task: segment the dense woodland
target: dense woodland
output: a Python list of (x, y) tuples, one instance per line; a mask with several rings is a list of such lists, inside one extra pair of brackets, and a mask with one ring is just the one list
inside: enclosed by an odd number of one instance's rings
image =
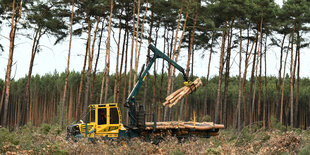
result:
[[(60, 111), (59, 102), (62, 96), (65, 76), (65, 73), (59, 73), (55, 72), (54, 74), (47, 74), (43, 76), (35, 75), (31, 80), (31, 87), (30, 98), (33, 100), (28, 115), (29, 121), (31, 120), (34, 125), (39, 125), (42, 123), (57, 123)], [(209, 78), (208, 96), (205, 97), (206, 90), (202, 87), (190, 95), (188, 99), (189, 104), (187, 108), (187, 114), (181, 119), (188, 120), (193, 120), (194, 112), (198, 121), (213, 121), (216, 98), (218, 77)], [(153, 87), (147, 87), (145, 92), (141, 91), (137, 97), (137, 103), (145, 103), (146, 109), (148, 114), (152, 114), (156, 112), (158, 120), (163, 120), (164, 108), (162, 105), (166, 96), (167, 86), (167, 74), (157, 74), (156, 83), (163, 83), (155, 86), (156, 92), (154, 97), (153, 91)], [(12, 82), (11, 88), (11, 94), (9, 110), (9, 126), (13, 126), (18, 123), (20, 115), (21, 105), (24, 98), (24, 90), (27, 82), (27, 78), (23, 78)], [(78, 120), (77, 115), (77, 107), (76, 105), (81, 74), (76, 72), (70, 72), (68, 79), (68, 96), (66, 100), (66, 116), (68, 123), (72, 123)], [(271, 111), (266, 113), (266, 120), (269, 126), (276, 112), (277, 91), (276, 89), (277, 77), (267, 77), (266, 85), (267, 89), (263, 89), (261, 93), (266, 95), (261, 102), (267, 105), (266, 111)], [(309, 125), (309, 97), (308, 92), (310, 88), (310, 80), (306, 78), (300, 80), (301, 87), (300, 88), (299, 105), (298, 109), (299, 113), (297, 117), (299, 126), (303, 128)], [(227, 114), (226, 123), (227, 127), (233, 127), (236, 122), (236, 109), (238, 101), (238, 77), (235, 76), (230, 78), (227, 102)], [(285, 125), (289, 124), (289, 109), (288, 107), (290, 80), (287, 75), (285, 82), (284, 101), (285, 99), (283, 122)], [(94, 87), (93, 98), (91, 104), (99, 103), (100, 99), (100, 90), (103, 74), (98, 74), (94, 82)], [(180, 104), (175, 105), (177, 106), (172, 107), (168, 117), (169, 120), (176, 120), (180, 119)], [(180, 73), (175, 79), (174, 85), (176, 89), (183, 86), (183, 78)], [(112, 74), (109, 83), (108, 94), (113, 94), (115, 74)], [(149, 75), (148, 85), (154, 85), (154, 75)], [(126, 124), (127, 116), (125, 113), (126, 109), (120, 104), (121, 109), (123, 112), (123, 119)], [(244, 113), (242, 117), (246, 124), (249, 120), (248, 113)], [(113, 96), (109, 95), (106, 102), (113, 102)], [(146, 121), (152, 121), (152, 116), (148, 115)], [(122, 102), (125, 98), (121, 95), (119, 99)], [(202, 81), (206, 83), (206, 78), (202, 76)], [(249, 89), (249, 81), (246, 81), (247, 89)], [(3, 81), (0, 81), (0, 89), (3, 85)], [(120, 89), (120, 94), (123, 94), (123, 88)], [(224, 121), (222, 115), (219, 121)], [(220, 92), (224, 93), (224, 86)], [(124, 85), (123, 79), (120, 85)], [(262, 81), (262, 85), (265, 85), (265, 81)], [(141, 87), (144, 91), (145, 85)], [(146, 92), (148, 95), (144, 98)]]
[[(137, 103), (145, 105), (148, 114), (157, 113), (158, 121), (181, 120), (192, 120), (195, 114), (198, 121), (213, 121), (240, 130), (245, 126), (259, 124), (267, 129), (271, 127), (271, 119), (276, 119), (283, 125), (308, 129), (310, 122), (310, 79), (300, 77), (300, 71), (307, 71), (307, 68), (300, 68), (300, 51), (310, 45), (308, 41), (310, 17), (310, 2), (306, 0), (286, 0), (281, 7), (272, 0), (112, 0), (108, 1), (100, 0), (95, 1), (81, 0), (26, 1), (14, 0), (1, 0), (0, 5), (0, 25), (9, 24), (11, 29), (8, 33), (9, 45), (0, 44), (0, 47), (8, 46), (10, 51), (3, 51), (9, 56), (4, 80), (0, 80), (1, 96), (0, 103), (1, 125), (5, 127), (15, 127), (22, 126), (28, 122), (38, 125), (44, 122), (66, 124), (83, 118), (89, 104), (97, 104), (113, 102), (120, 103), (123, 113), (123, 118), (125, 125), (128, 117), (123, 106), (127, 96), (133, 87), (139, 75), (139, 63), (145, 62), (140, 57), (141, 45), (152, 43), (165, 53), (173, 60), (179, 62), (180, 53), (186, 57), (182, 60), (187, 62), (185, 68), (187, 76), (194, 80), (195, 69), (193, 63), (200, 60), (201, 55), (195, 55), (196, 51), (203, 50), (208, 57), (208, 64), (205, 68), (203, 79), (204, 86), (200, 88), (171, 109), (162, 106), (164, 98), (183, 85), (183, 79), (173, 67), (162, 60), (155, 61), (163, 65), (159, 68), (154, 66), (140, 91)], [(40, 38), (45, 35), (53, 36), (56, 45), (69, 37), (67, 66), (64, 73), (47, 74), (43, 76), (31, 75), (36, 54), (40, 51)], [(15, 38), (20, 37), (18, 31), (27, 30), (32, 41), (31, 57), (27, 77), (16, 80), (12, 79), (11, 74), (14, 58)], [(85, 37), (85, 57), (79, 72), (70, 72), (70, 57), (72, 37)], [(280, 56), (277, 77), (266, 76), (267, 60), (266, 56), (271, 47), (275, 47)], [(210, 77), (210, 65), (213, 59), (219, 59), (218, 76)], [(239, 70), (237, 75), (231, 74), (230, 70), (233, 63), (237, 63)], [(104, 61), (104, 71), (97, 69), (98, 61)], [(110, 59), (111, 52), (117, 53), (116, 60)], [(238, 62), (234, 62), (232, 55), (237, 53)], [(111, 61), (116, 61), (116, 66), (110, 66)], [(116, 47), (116, 51), (111, 51), (111, 45)], [(152, 121), (151, 115), (147, 115), (147, 120)], [(219, 56), (214, 58), (215, 52)], [(153, 54), (148, 50), (148, 55)]]

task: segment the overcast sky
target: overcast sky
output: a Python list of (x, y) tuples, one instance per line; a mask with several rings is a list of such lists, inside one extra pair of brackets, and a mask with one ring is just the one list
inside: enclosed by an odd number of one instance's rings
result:
[[(33, 75), (37, 74), (42, 75), (49, 73), (53, 73), (55, 70), (59, 72), (65, 71), (66, 67), (68, 50), (68, 37), (60, 44), (53, 46), (55, 39), (44, 36), (40, 42), (41, 48), (41, 52), (37, 54), (34, 64)], [(22, 36), (21, 34), (26, 32), (17, 32), (16, 45), (14, 55), (14, 63), (12, 73), (11, 75), (17, 79), (25, 76), (28, 71), (31, 51), (32, 41)], [(85, 50), (85, 36), (79, 37), (73, 37), (72, 48), (72, 53), (70, 63), (70, 70), (81, 71), (83, 66), (83, 62)], [(8, 38), (10, 28), (3, 26), (0, 31), (0, 42), (4, 47), (4, 51), (0, 55), (0, 78), (4, 80), (6, 65), (7, 67), (8, 49), (9, 43)], [(194, 71), (194, 75), (203, 76), (207, 76), (207, 68), (209, 51), (204, 51), (195, 51)], [(267, 74), (277, 76), (279, 65), (279, 48), (268, 48), (267, 55)], [(310, 77), (310, 70), (308, 67), (310, 64), (309, 58), (310, 58), (309, 48), (301, 50), (301, 77)], [(238, 67), (239, 57), (238, 55), (239, 47), (232, 51), (231, 64), (232, 62), (231, 75), (238, 75)], [(218, 73), (219, 59), (219, 54), (214, 54), (212, 58), (211, 71), (211, 77), (219, 74)], [(112, 45), (111, 54), (111, 72), (115, 72), (116, 56), (116, 45), (113, 39), (111, 37), (111, 47)], [(101, 51), (101, 54), (99, 58), (98, 72), (102, 72), (104, 67), (104, 57), (106, 49), (105, 42), (106, 38), (104, 38)], [(146, 51), (147, 43), (146, 40), (142, 45), (139, 68), (145, 63), (147, 50)], [(187, 59), (187, 49), (183, 48), (180, 55), (179, 64), (185, 68)], [(163, 51), (163, 40), (160, 38), (157, 48)], [(157, 63), (157, 68), (161, 66), (162, 61), (158, 61), (161, 63)], [(115, 37), (117, 38), (118, 33), (115, 29)], [(204, 58), (198, 58), (205, 54)], [(289, 63), (288, 61), (287, 67), (289, 67)], [(31, 33), (30, 30), (26, 33)], [(107, 34), (103, 35), (107, 37)], [(97, 51), (96, 47), (95, 51)]]

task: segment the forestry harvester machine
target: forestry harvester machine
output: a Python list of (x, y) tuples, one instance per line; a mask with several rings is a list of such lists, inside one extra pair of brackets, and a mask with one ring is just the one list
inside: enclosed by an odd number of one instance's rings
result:
[(183, 68), (151, 44), (148, 47), (154, 54), (150, 56), (149, 60), (146, 65), (145, 71), (143, 66), (136, 84), (129, 95), (124, 106), (128, 108), (129, 124), (125, 126), (122, 122), (120, 109), (117, 103), (97, 104), (89, 105), (89, 111), (86, 117), (90, 117), (88, 123), (81, 121), (79, 123), (71, 125), (67, 127), (67, 138), (75, 139), (84, 137), (93, 138), (126, 138), (140, 137), (149, 138), (159, 136), (163, 136), (168, 134), (180, 138), (184, 138), (193, 136), (206, 138), (220, 134), (218, 130), (225, 127), (219, 124), (215, 124), (211, 122), (207, 122), (199, 123), (195, 121), (195, 116), (193, 122), (157, 122), (156, 117), (156, 111), (153, 115), (153, 122), (146, 122), (145, 119), (146, 115), (145, 108), (141, 105), (137, 106), (135, 99), (151, 67), (157, 58), (161, 58), (165, 60), (181, 72), (185, 81), (183, 85), (188, 86), (193, 84), (187, 77)]

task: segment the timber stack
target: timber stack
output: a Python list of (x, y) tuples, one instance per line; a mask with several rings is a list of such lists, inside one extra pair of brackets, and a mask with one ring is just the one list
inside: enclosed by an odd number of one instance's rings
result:
[[(156, 129), (188, 129), (205, 130), (209, 130), (214, 128), (219, 129), (223, 129), (224, 127), (224, 125), (222, 124), (215, 124), (212, 122), (191, 122), (193, 121), (187, 122), (181, 122), (174, 121), (170, 122), (156, 122)], [(146, 130), (153, 130), (154, 126), (154, 122), (146, 122)]]
[(153, 131), (156, 136), (156, 132), (157, 134), (161, 135), (168, 132), (169, 133), (173, 135), (180, 136), (187, 136), (191, 134), (198, 136), (206, 137), (215, 136), (219, 135), (219, 129), (224, 129), (224, 125), (220, 124), (215, 124), (212, 122), (179, 122), (174, 121), (172, 122), (156, 122), (156, 124), (153, 123), (155, 122), (146, 122), (145, 132), (146, 131), (147, 132)]
[(182, 99), (186, 96), (193, 92), (200, 86), (202, 86), (202, 80), (201, 82), (200, 78), (197, 78), (193, 83), (193, 84), (189, 86), (185, 86), (177, 90), (171, 94), (167, 97), (166, 96), (166, 101), (162, 104), (165, 106), (167, 106), (167, 104), (170, 108), (176, 104)]

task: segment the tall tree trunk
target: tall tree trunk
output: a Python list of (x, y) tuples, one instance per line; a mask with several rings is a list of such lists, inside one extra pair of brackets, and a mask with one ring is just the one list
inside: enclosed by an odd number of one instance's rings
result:
[[(71, 86), (70, 88), (70, 92), (69, 95), (70, 93), (69, 98), (70, 96), (69, 100), (68, 113), (67, 118), (68, 116), (67, 120), (71, 121), (72, 119), (73, 105), (74, 99), (73, 90), (73, 86)], [(46, 108), (47, 104), (46, 106), (46, 102), (44, 107)], [(46, 113), (43, 114), (46, 115)], [(46, 120), (45, 118), (44, 120)], [(45, 97), (46, 99), (46, 96)], [(47, 119), (47, 116), (46, 117)]]
[[(240, 27), (240, 43), (239, 47), (240, 45), (239, 56), (239, 73), (238, 77), (239, 75), (238, 95), (237, 109), (238, 117), (235, 119), (237, 119), (236, 123), (238, 127), (238, 129), (239, 129), (239, 126), (241, 129), (241, 117), (240, 119), (241, 115), (241, 108), (240, 104), (241, 105), (242, 89), (242, 76), (241, 78), (242, 70), (241, 72), (242, 66), (241, 68), (242, 64), (242, 27)], [(241, 25), (241, 20), (240, 23)], [(239, 131), (241, 130), (239, 130), (237, 130)]]
[(5, 89), (6, 89), (5, 92), (3, 115), (2, 124), (4, 127), (7, 127), (7, 121), (8, 109), (10, 90), (10, 85), (11, 69), (13, 60), (14, 46), (16, 30), (16, 26), (21, 16), (22, 6), (22, 0), (19, 7), (19, 16), (15, 22), (15, 0), (13, 0), (12, 7), (11, 28), (9, 37), (10, 41), (9, 50), (9, 55), (7, 67), (6, 73), (5, 84), (6, 84)]
[(133, 24), (132, 22), (133, 27), (132, 32), (133, 30), (132, 39), (131, 51), (130, 62), (130, 70), (129, 75), (128, 90), (128, 94), (130, 94), (132, 87), (131, 89), (132, 85), (132, 76), (133, 68), (132, 70), (133, 65), (132, 67), (133, 63), (133, 52), (134, 48), (135, 34), (136, 30), (135, 32), (135, 14), (136, 4), (136, 0), (134, 0), (133, 5), (133, 20), (132, 18)]
[(76, 105), (76, 113), (77, 119), (80, 119), (80, 115), (82, 110), (81, 107), (82, 106), (81, 103), (81, 99), (83, 88), (84, 79), (85, 73), (86, 63), (87, 65), (88, 49), (89, 49), (88, 44), (89, 40), (87, 40), (85, 53), (84, 57), (83, 68), (81, 74), (81, 78), (79, 88), (78, 97)]
[(292, 70), (296, 70), (293, 67), (294, 58), (293, 53), (294, 49), (293, 51), (294, 40), (295, 28), (296, 22), (294, 22), (293, 30), (292, 33), (291, 50), (291, 61), (290, 74), (291, 78), (290, 89), (290, 124), (292, 128), (294, 124), (293, 125), (294, 119), (293, 115), (294, 109), (294, 72), (296, 72)]
[(111, 0), (110, 3), (111, 3), (111, 7), (109, 21), (108, 36), (107, 40), (107, 44), (106, 48), (107, 50), (108, 60), (106, 74), (105, 90), (105, 94), (104, 103), (107, 103), (108, 94), (109, 82), (109, 77), (110, 61), (110, 40), (111, 30), (112, 26), (111, 26), (113, 11), (114, 3), (113, 5), (113, 0)]
[[(144, 16), (142, 21), (142, 25), (140, 35), (140, 40), (139, 47), (138, 51), (137, 60), (135, 64), (135, 67), (136, 73), (138, 73), (138, 68), (140, 57), (141, 46), (143, 41), (143, 39), (144, 25), (146, 18), (148, 6), (149, 2), (148, 4), (148, 0), (146, 0), (147, 6), (145, 7), (145, 11)], [(137, 74), (136, 75), (135, 73), (136, 79), (134, 81), (134, 85), (136, 84), (137, 76)], [(137, 25), (137, 28), (139, 28), (139, 25)], [(137, 41), (136, 43), (136, 48), (137, 46)], [(138, 34), (138, 33), (139, 32), (135, 33)], [(136, 39), (138, 39), (137, 37)]]
[[(284, 95), (284, 88), (285, 80), (286, 68), (286, 64), (288, 56), (289, 51), (287, 49), (286, 58), (285, 56), (284, 67), (283, 65), (284, 69), (283, 73), (282, 88), (281, 102), (280, 109), (280, 122), (282, 125), (283, 121), (283, 109)], [(287, 47), (289, 48), (289, 44)], [(289, 43), (290, 45), (290, 40)]]
[[(187, 10), (183, 26), (183, 28), (180, 40), (179, 41), (178, 47), (177, 51), (178, 51), (175, 55), (175, 60), (176, 64), (178, 62), (178, 58), (181, 50), (182, 40), (183, 42), (184, 33), (186, 29), (187, 25), (187, 21), (189, 13), (189, 5), (187, 5)], [(174, 90), (175, 73), (175, 69), (176, 68), (172, 67), (173, 69), (171, 83), (171, 91)], [(179, 119), (182, 119), (183, 113), (184, 100), (181, 100), (181, 103), (179, 115)], [(185, 113), (185, 118), (187, 114), (186, 115), (186, 110)]]
[(268, 84), (267, 77), (267, 58), (266, 60), (267, 54), (267, 42), (268, 38), (266, 33), (265, 48), (265, 53), (264, 57), (265, 67), (265, 73), (264, 82), (265, 86), (264, 99), (264, 117), (263, 119), (265, 123), (264, 128), (266, 127), (266, 123), (267, 125), (268, 130), (270, 127), (270, 117), (269, 117), (271, 113), (271, 104), (267, 105), (267, 98), (268, 100), (267, 93), (267, 82)]
[(26, 87), (25, 92), (24, 103), (22, 107), (22, 114), (20, 120), (19, 126), (21, 126), (25, 124), (27, 119), (27, 111), (29, 111), (30, 103), (30, 83), (32, 72), (34, 60), (37, 52), (37, 48), (36, 50), (38, 37), (41, 30), (39, 27), (36, 31), (35, 29), (35, 35), (33, 39), (32, 49), (31, 53), (31, 57), (29, 65), (29, 69), (28, 71)]
[(262, 82), (262, 59), (263, 53), (262, 46), (262, 42), (260, 45), (260, 55), (259, 60), (260, 58), (259, 62), (260, 60), (259, 65), (259, 70), (258, 85), (259, 85), (258, 88), (258, 98), (257, 113), (257, 121), (261, 121), (262, 120), (261, 117), (261, 98)]
[[(179, 41), (178, 49), (177, 51), (174, 59), (171, 60), (175, 60), (173, 61), (178, 62), (178, 59), (181, 51), (181, 47), (184, 35), (184, 33), (186, 29), (186, 25), (188, 17), (189, 12), (188, 10), (188, 6), (187, 4), (187, 9), (183, 25), (183, 28), (180, 40)], [(173, 84), (174, 83), (175, 75), (175, 69), (173, 66), (173, 70), (174, 69), (172, 73), (173, 73), (172, 79), (171, 83)]]
[(208, 91), (209, 83), (208, 85), (209, 81), (210, 69), (212, 57), (213, 50), (214, 34), (215, 33), (213, 30), (212, 34), (211, 43), (210, 49), (210, 53), (208, 61), (207, 75), (206, 80), (205, 87), (206, 85), (205, 90), (204, 105), (204, 113), (202, 114), (207, 115), (207, 107), (208, 101), (207, 103), (208, 99)]
[[(136, 63), (136, 65), (137, 69), (134, 69), (138, 71), (138, 67), (140, 55), (141, 45), (143, 41), (143, 36), (144, 24), (146, 16), (147, 8), (146, 6), (144, 17), (143, 19), (141, 32), (140, 37), (140, 42), (138, 52), (138, 57)], [(146, 108), (147, 107), (146, 102), (147, 98), (146, 94), (147, 96), (148, 83), (149, 79), (147, 77), (146, 80), (144, 83), (145, 83), (144, 87), (143, 102), (143, 106)], [(150, 50), (151, 49), (147, 49), (147, 61), (146, 65), (149, 62)], [(136, 84), (136, 80), (138, 79), (134, 80), (134, 85)], [(154, 68), (156, 65), (156, 61), (154, 64)], [(152, 107), (151, 105), (150, 107)], [(150, 31), (151, 33), (151, 30)]]
[(278, 76), (277, 91), (277, 100), (275, 109), (276, 117), (277, 118), (279, 119), (280, 117), (280, 107), (279, 103), (280, 105), (281, 95), (281, 90), (282, 78), (281, 80), (282, 74), (281, 76), (282, 70), (282, 66), (283, 54), (284, 44), (286, 36), (286, 34), (284, 34), (281, 44), (280, 55), (280, 60), (279, 64), (280, 64)]
[[(6, 88), (5, 90), (5, 88), (6, 84), (4, 80), (1, 96), (0, 103), (0, 116), (2, 116), (2, 109), (4, 101), (5, 93)], [(0, 117), (0, 123), (2, 119)]]
[[(89, 102), (92, 104), (93, 100), (94, 89), (96, 76), (97, 72), (97, 68), (100, 55), (101, 44), (102, 38), (104, 27), (104, 19), (103, 19), (100, 32), (99, 40), (97, 55), (94, 68), (92, 79), (91, 91), (90, 96)], [(98, 22), (99, 24), (99, 19)]]
[[(113, 101), (115, 103), (117, 103), (117, 97), (118, 91), (117, 93), (118, 83), (118, 75), (119, 77), (118, 72), (119, 58), (120, 42), (121, 38), (122, 24), (121, 22), (122, 18), (123, 9), (122, 8), (121, 14), (119, 18), (119, 33), (117, 45), (117, 50), (116, 65), (115, 73), (114, 86)], [(119, 74), (121, 74), (120, 72)]]
[[(181, 19), (183, 8), (183, 6), (181, 6), (179, 13), (178, 23), (176, 29), (176, 33), (174, 39), (173, 49), (171, 59), (174, 60), (175, 58), (175, 52), (177, 43), (178, 33), (180, 25)], [(168, 77), (167, 81), (168, 79), (167, 88), (167, 95), (169, 95), (172, 91), (171, 89), (173, 84), (172, 77), (173, 66), (169, 63), (168, 64)], [(166, 106), (164, 109), (164, 121), (167, 121), (168, 115), (168, 110), (170, 109)]]
[[(155, 60), (154, 65), (154, 73), (153, 71), (154, 77), (153, 92), (153, 99), (152, 101), (154, 110), (154, 114), (158, 114), (156, 113), (157, 111), (156, 96), (156, 92), (157, 88), (156, 86), (157, 80), (156, 82), (157, 78), (156, 67), (157, 64)], [(157, 46), (158, 38), (158, 33), (159, 27), (156, 31), (155, 40), (155, 46)], [(152, 33), (153, 23), (152, 21), (152, 25), (151, 23), (152, 27), (150, 33), (151, 34)], [(150, 34), (149, 42), (150, 44), (151, 40), (151, 36)], [(158, 118), (158, 115), (157, 116)]]
[[(127, 63), (128, 55), (127, 57), (128, 53), (129, 37), (128, 22), (128, 20), (126, 20), (126, 32), (127, 36), (125, 37), (127, 37), (126, 42), (125, 59), (125, 64), (124, 79), (123, 95), (122, 98), (123, 98), (122, 103), (125, 104), (126, 100), (126, 94), (127, 78)], [(128, 125), (129, 120), (128, 122), (129, 119), (127, 111), (125, 115), (126, 117), (126, 122)]]
[[(125, 49), (126, 39), (129, 34), (128, 33), (128, 29), (127, 20), (126, 18), (125, 28), (125, 32), (123, 38), (122, 56), (121, 59), (120, 71), (119, 74), (120, 74), (118, 79), (118, 83), (117, 87), (118, 85), (117, 92), (117, 98), (116, 102), (119, 103), (120, 101), (120, 90), (122, 78), (122, 74), (123, 66), (124, 59)], [(125, 71), (124, 75), (125, 77), (127, 73)]]
[[(90, 81), (92, 69), (93, 55), (93, 53), (91, 53), (91, 49), (90, 45), (91, 41), (91, 24), (90, 17), (87, 12), (88, 31), (88, 45), (87, 43), (88, 49), (88, 67), (86, 80), (85, 91), (85, 95), (83, 109), (83, 114), (86, 114), (88, 110), (89, 100), (89, 95)], [(85, 116), (84, 121), (87, 122), (89, 118)]]
[[(251, 57), (254, 46), (255, 44), (256, 46), (256, 41), (258, 38), (258, 32), (257, 30), (255, 40), (253, 41), (251, 49), (249, 54), (247, 53), (248, 51), (248, 47), (247, 48), (245, 62), (245, 66), (243, 75), (242, 80), (241, 91), (242, 89), (243, 106), (246, 102), (245, 93), (245, 84), (248, 66), (249, 62), (249, 58)], [(242, 101), (238, 102), (237, 106), (238, 110), (237, 123), (236, 122), (238, 129), (238, 131), (241, 132), (242, 125), (241, 120), (241, 102)], [(249, 41), (248, 39), (248, 43), (247, 47), (249, 44)], [(245, 110), (245, 108), (242, 109)]]
[[(70, 31), (69, 48), (68, 52), (67, 69), (65, 79), (64, 91), (63, 96), (62, 102), (61, 105), (62, 103), (61, 118), (61, 127), (63, 130), (64, 126), (63, 127), (64, 116), (65, 104), (67, 92), (68, 80), (69, 73), (70, 69), (69, 71), (70, 61), (71, 50), (72, 36), (72, 29), (74, 14), (74, 0), (72, 0), (72, 9), (71, 16), (70, 27)], [(69, 110), (71, 110), (70, 108)]]
[[(172, 31), (171, 37), (172, 36), (170, 40), (170, 44), (171, 45), (166, 47), (168, 48), (167, 51), (168, 55), (171, 60), (173, 52), (172, 50), (173, 48), (173, 43), (175, 42), (173, 42), (175, 34), (174, 36), (174, 31), (173, 27), (171, 31)], [(166, 108), (168, 109), (167, 114), (167, 119), (166, 121), (170, 120), (171, 116), (171, 110), (172, 112), (171, 108)], [(171, 82), (170, 92), (172, 92), (174, 84), (174, 83)], [(172, 73), (169, 73), (170, 70), (168, 66), (168, 76), (169, 74), (171, 78)], [(169, 45), (169, 43), (167, 44)], [(169, 34), (169, 31), (168, 32)]]
[[(232, 35), (233, 27), (234, 20), (232, 20), (230, 26), (230, 33), (228, 39), (227, 53), (226, 58), (226, 62), (225, 75), (225, 79), (224, 96), (224, 101), (223, 106), (219, 106), (224, 108), (221, 111), (223, 111), (223, 115), (220, 113), (220, 122), (223, 122), (224, 125), (227, 126), (227, 115), (226, 111), (227, 107), (227, 101), (228, 89), (229, 83), (230, 69), (230, 65), (231, 49), (231, 45), (232, 39), (233, 33)], [(223, 118), (222, 120), (221, 118), (223, 116)]]
[[(255, 44), (254, 55), (253, 59), (252, 68), (250, 82), (250, 88), (248, 98), (248, 108), (249, 114), (248, 112), (249, 121), (249, 125), (251, 125), (253, 117), (252, 114), (252, 107), (251, 109), (252, 105), (253, 89), (253, 84), (255, 79), (254, 74), (255, 76), (255, 66), (257, 58), (256, 59), (257, 55), (257, 46), (258, 40), (256, 40)], [(257, 32), (259, 32), (259, 26), (257, 23)]]
[[(195, 16), (194, 21), (193, 28), (189, 44), (188, 57), (186, 68), (186, 73), (187, 77), (189, 76), (190, 66), (190, 62), (191, 56), (193, 49), (194, 38), (196, 26), (198, 15), (198, 8), (196, 8)], [(185, 115), (184, 117), (186, 120), (187, 116), (187, 110), (188, 96), (185, 96), (185, 111), (184, 115)], [(187, 11), (187, 17), (188, 15), (188, 10)], [(187, 8), (188, 9), (188, 5)]]
[[(241, 112), (240, 119), (240, 123), (241, 121), (243, 126), (244, 126), (249, 123), (248, 122), (249, 118), (247, 117), (247, 113), (243, 112), (247, 109), (248, 102), (246, 102), (246, 97), (247, 99), (246, 93), (243, 88), (246, 87), (246, 82), (243, 86), (243, 82), (242, 84), (242, 100), (241, 102), (243, 103), (241, 107), (240, 105), (240, 114)], [(247, 42), (245, 56), (245, 61), (244, 66), (245, 68), (249, 67), (247, 66), (248, 64), (246, 63), (248, 54), (249, 53), (250, 39), (250, 29), (251, 25), (249, 24), (248, 23), (247, 32)], [(254, 47), (254, 41), (252, 47)], [(256, 34), (257, 37), (258, 33), (258, 31)], [(247, 69), (244, 70), (247, 71)], [(255, 40), (257, 39), (256, 37)]]
[(192, 58), (191, 62), (192, 60), (191, 67), (191, 73), (190, 78), (192, 82), (193, 80), (194, 76), (193, 78), (194, 74), (193, 76), (194, 68), (194, 57), (195, 49), (192, 50), (192, 53), (191, 60)]
[[(148, 83), (149, 79), (147, 77), (145, 82), (144, 89), (143, 100), (143, 104), (146, 108), (147, 93)], [(152, 16), (153, 18), (153, 12), (151, 12), (151, 17), (150, 30), (148, 40), (148, 44), (152, 43), (151, 42), (151, 38), (153, 26), (153, 21)], [(147, 61), (149, 61), (150, 51), (150, 49), (147, 49)], [(154, 63), (154, 77), (155, 79), (155, 75), (156, 71), (155, 73), (156, 67), (156, 60)], [(150, 107), (154, 107), (155, 103), (153, 102), (152, 101), (152, 106)], [(139, 52), (140, 50), (141, 45), (140, 43)], [(156, 111), (156, 107), (155, 109), (152, 110)], [(141, 36), (141, 41), (142, 39), (142, 34)], [(143, 24), (141, 25), (144, 25), (144, 21)], [(145, 19), (146, 18), (142, 19), (145, 20)], [(156, 79), (155, 82), (156, 84)], [(154, 96), (153, 97), (154, 99)]]
[(294, 119), (296, 129), (298, 127), (299, 127), (298, 117), (299, 105), (299, 94), (300, 78), (300, 39), (299, 32), (297, 32), (297, 49), (296, 47), (297, 57), (294, 59), (297, 59), (298, 63), (297, 66), (297, 81), (296, 85), (297, 83), (296, 93), (295, 110), (294, 115), (295, 113)]
[[(174, 29), (170, 30), (172, 31), (171, 38), (169, 39), (168, 37), (170, 32), (171, 31), (167, 30), (167, 56), (170, 58), (172, 58), (172, 51), (173, 53), (172, 49), (173, 41), (175, 37), (174, 34)], [(172, 110), (170, 109), (166, 106), (164, 108), (164, 113), (162, 119), (163, 117), (163, 121), (168, 121), (169, 119), (169, 112)], [(167, 97), (169, 93), (170, 95), (172, 84), (173, 83), (170, 83), (169, 87), (167, 83)], [(168, 75), (167, 79), (168, 81), (170, 77), (171, 79), (171, 75), (172, 73), (170, 71), (169, 63), (167, 63), (168, 65), (168, 71), (167, 75)], [(168, 41), (170, 40), (170, 42)]]
[(134, 70), (135, 68), (134, 72), (135, 71), (133, 83), (133, 86), (135, 86), (137, 77), (138, 69), (138, 60), (139, 62), (138, 57), (138, 42), (139, 28), (140, 12), (140, 0), (138, 0), (137, 11), (137, 20), (136, 29), (135, 36), (136, 34), (135, 41), (136, 41), (135, 46), (135, 66)]
[(102, 104), (104, 101), (104, 96), (103, 96), (105, 85), (106, 73), (108, 64), (107, 60), (108, 62), (107, 58), (108, 60), (108, 54), (106, 51), (105, 58), (105, 62), (104, 63), (105, 65), (103, 73), (101, 85), (100, 98), (99, 104)]
[(221, 88), (222, 84), (223, 70), (224, 57), (225, 45), (226, 39), (227, 33), (226, 35), (227, 27), (227, 21), (228, 23), (227, 18), (225, 22), (225, 27), (222, 33), (222, 42), (221, 49), (219, 69), (219, 77), (217, 89), (216, 105), (215, 110), (214, 121), (212, 122), (216, 123), (220, 123), (219, 120), (219, 111), (221, 99)]
[(254, 83), (253, 94), (252, 101), (252, 105), (251, 109), (252, 108), (251, 112), (252, 116), (251, 119), (252, 117), (252, 122), (250, 122), (250, 129), (251, 127), (251, 123), (256, 121), (255, 108), (256, 91), (257, 81), (257, 80), (258, 64), (260, 63), (261, 51), (262, 36), (262, 30), (263, 18), (261, 18), (260, 25), (260, 29), (259, 27), (260, 33), (260, 37), (259, 44), (258, 48), (260, 48), (256, 51), (258, 51), (256, 62), (257, 63), (252, 65), (255, 65), (255, 78)]
[(219, 120), (219, 111), (221, 99), (221, 90), (222, 78), (223, 66), (224, 58), (224, 54), (226, 38), (227, 21), (226, 19), (225, 23), (225, 27), (222, 33), (222, 39), (221, 52), (220, 56), (219, 71), (219, 76), (217, 92), (216, 105), (215, 110), (214, 123), (220, 123)]
[[(178, 25), (177, 23), (176, 31), (174, 39), (174, 43), (171, 59), (174, 60), (175, 58), (176, 51), (175, 53), (177, 42), (178, 34), (181, 21), (182, 11), (183, 11), (183, 7), (182, 5), (179, 12)], [(173, 84), (172, 77), (173, 66), (169, 63), (168, 64), (168, 77), (167, 81), (168, 79), (167, 88), (167, 94), (168, 96), (171, 92), (172, 91), (171, 88)], [(165, 107), (164, 118), (165, 121), (166, 119), (166, 114), (168, 110), (168, 107)]]
[[(181, 50), (182, 40), (183, 42), (184, 33), (186, 29), (188, 16), (189, 14), (188, 6), (189, 7), (187, 4), (187, 10), (183, 26), (183, 28), (180, 40), (179, 41), (178, 47), (177, 51), (179, 52), (175, 53), (175, 60), (176, 64), (178, 62), (178, 58)], [(171, 80), (171, 92), (174, 88), (175, 74), (175, 68), (173, 67), (170, 69), (174, 68), (173, 69), (172, 75), (173, 73)], [(184, 100), (181, 100), (181, 103), (179, 115), (179, 119), (182, 119), (183, 113)]]
[[(158, 105), (158, 109), (157, 113), (158, 121), (162, 120), (161, 119), (161, 105), (159, 105), (163, 102), (162, 95), (163, 86), (164, 74), (164, 58), (162, 61), (161, 79), (160, 86), (159, 96), (160, 104)], [(168, 27), (164, 26), (164, 39), (163, 48), (163, 52), (165, 55), (166, 47), (166, 32), (167, 28)], [(158, 24), (156, 32), (157, 35), (159, 30), (160, 25)]]
[[(90, 47), (90, 43), (89, 46), (89, 62), (87, 76), (87, 81), (86, 85), (85, 98), (84, 108), (85, 114), (88, 110), (88, 105), (92, 104), (91, 103), (91, 97), (88, 97), (89, 95), (92, 96), (92, 94), (91, 94), (93, 92), (92, 89), (94, 89), (92, 86), (91, 89), (91, 93), (90, 92), (89, 94), (90, 85), (90, 81), (92, 69), (92, 65), (94, 56), (94, 50), (96, 38), (98, 27), (98, 26), (100, 22), (101, 17), (99, 16), (97, 20), (96, 26), (95, 27), (93, 40), (91, 50)], [(89, 28), (89, 38), (90, 36), (90, 31), (91, 31)], [(94, 72), (96, 72), (96, 66)], [(85, 119), (88, 120), (88, 117)], [(90, 23), (89, 26), (91, 26)], [(90, 38), (89, 39), (90, 42)], [(94, 78), (93, 79), (94, 81)]]

